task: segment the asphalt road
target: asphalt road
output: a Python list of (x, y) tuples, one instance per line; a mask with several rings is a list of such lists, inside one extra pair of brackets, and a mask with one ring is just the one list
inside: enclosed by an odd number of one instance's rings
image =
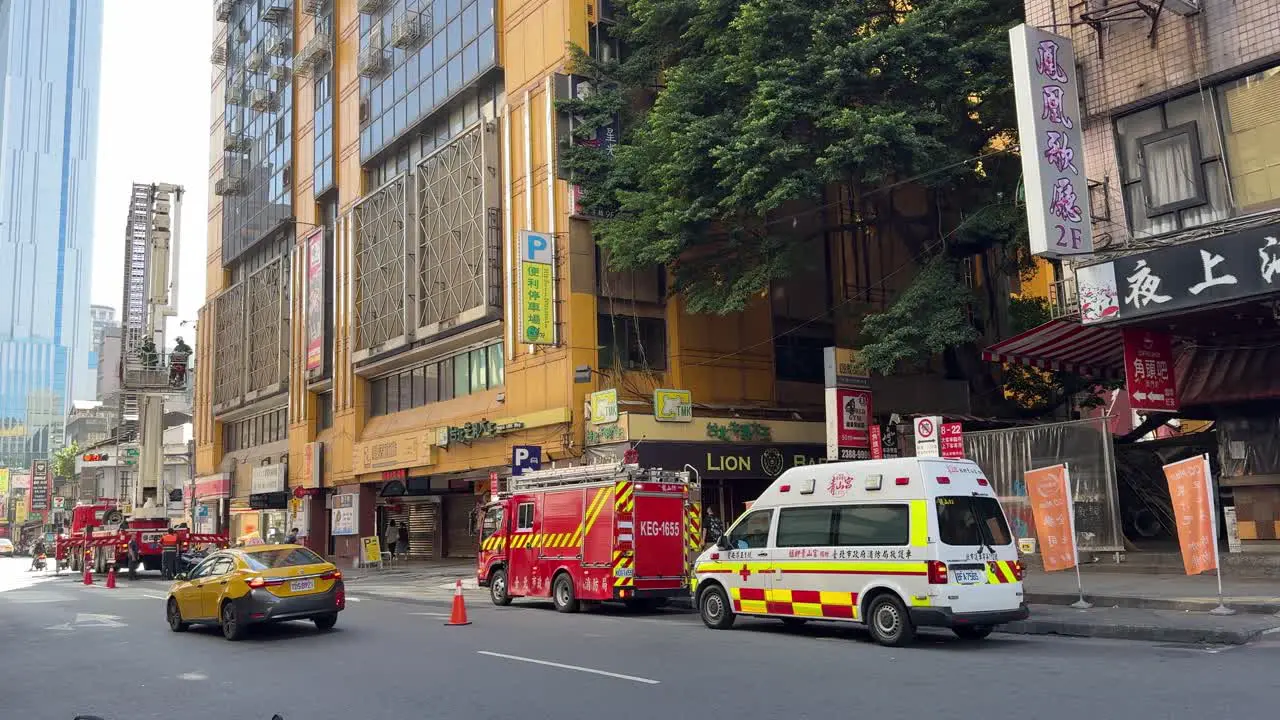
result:
[(1261, 717), (1273, 714), (1274, 668), (1280, 659), (1280, 641), (1233, 648), (1165, 646), (1115, 641), (996, 635), (984, 642), (965, 643), (944, 635), (930, 636), (911, 649), (876, 647), (859, 629), (830, 625), (787, 631), (773, 621), (741, 621), (734, 631), (710, 631), (688, 613), (633, 616), (621, 610), (562, 616), (547, 605), (517, 602), (511, 609), (472, 604), (470, 627), (444, 627), (447, 606), (361, 599), (356, 584), (335, 631), (320, 634), (311, 624), (295, 623), (265, 629), (235, 644), (211, 629), (172, 634), (163, 618), (164, 583), (157, 578), (128, 583), (115, 590), (85, 587), (70, 577), (33, 579), (24, 570), (27, 560), (0, 560), (0, 716), (29, 720), (69, 720), (81, 712), (112, 719), (266, 719), (279, 712), (286, 720), (479, 719), (720, 718), (760, 719), (857, 717), (890, 718), (1024, 719)]

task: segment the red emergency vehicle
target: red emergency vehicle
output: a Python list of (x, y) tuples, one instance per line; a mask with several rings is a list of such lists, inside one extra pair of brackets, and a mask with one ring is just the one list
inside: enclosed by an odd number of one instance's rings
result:
[(640, 468), (636, 465), (616, 463), (527, 472), (510, 480), (508, 491), (480, 509), (477, 581), (490, 589), (493, 603), (506, 606), (515, 597), (550, 597), (559, 612), (575, 612), (583, 602), (620, 601), (634, 608), (654, 607), (672, 597), (688, 595), (691, 561), (701, 547), (700, 512), (697, 482), (689, 473)]
[[(137, 536), (142, 570), (160, 570), (162, 551), (161, 540), (169, 528), (169, 519), (127, 519), (114, 500), (100, 498), (96, 504), (78, 506), (72, 509), (72, 523), (69, 532), (57, 536), (55, 546), (56, 569), (68, 568), (77, 572), (82, 571), (86, 557), (96, 573), (104, 573), (110, 565), (127, 558), (129, 538)], [(195, 545), (213, 544), (225, 548), (229, 542), (226, 534), (198, 534), (182, 529), (177, 531), (180, 551)]]

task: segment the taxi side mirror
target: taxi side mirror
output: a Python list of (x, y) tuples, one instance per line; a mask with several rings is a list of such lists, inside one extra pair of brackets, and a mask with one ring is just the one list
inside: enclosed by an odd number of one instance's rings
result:
[(180, 572), (174, 575), (174, 579), (180, 581), (184, 581), (188, 579), (188, 574), (185, 572)]

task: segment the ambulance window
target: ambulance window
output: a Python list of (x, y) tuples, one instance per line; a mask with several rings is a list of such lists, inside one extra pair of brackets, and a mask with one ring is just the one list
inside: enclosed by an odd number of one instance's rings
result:
[(988, 545), (995, 546), (1004, 546), (1012, 543), (1012, 537), (1004, 515), (996, 499), (991, 497), (958, 496), (936, 497), (937, 516), (940, 540), (947, 545), (960, 546)]
[(744, 549), (763, 548), (767, 547), (770, 527), (773, 511), (770, 509), (751, 512), (743, 517), (728, 534), (730, 548), (739, 550)]
[(489, 508), (484, 515), (482, 529), (482, 539), (487, 539), (497, 533), (502, 524), (502, 510), (501, 506), (494, 506)]
[(907, 545), (909, 541), (909, 507), (903, 503), (889, 505), (855, 505), (839, 507), (836, 515), (835, 546), (874, 546)]
[(519, 504), (517, 512), (517, 532), (525, 532), (532, 531), (533, 527), (534, 509), (533, 502)]
[(780, 510), (779, 515), (776, 547), (823, 547), (832, 545), (832, 529), (833, 507), (811, 507), (809, 508), (791, 508)]

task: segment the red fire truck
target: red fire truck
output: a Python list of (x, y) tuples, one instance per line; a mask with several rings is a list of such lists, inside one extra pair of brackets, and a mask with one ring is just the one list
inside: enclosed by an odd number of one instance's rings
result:
[[(137, 536), (142, 570), (160, 570), (162, 553), (161, 539), (169, 529), (169, 519), (126, 518), (114, 500), (100, 498), (96, 504), (78, 506), (72, 509), (72, 522), (69, 532), (57, 535), (55, 547), (56, 569), (68, 568), (77, 572), (82, 571), (87, 558), (96, 573), (103, 573), (119, 559), (127, 559), (129, 538)], [(200, 534), (181, 529), (174, 532), (179, 542), (179, 550), (183, 551), (193, 546), (208, 544), (224, 547), (228, 544), (227, 534)]]
[(527, 472), (510, 480), (508, 491), (480, 509), (477, 581), (489, 589), (495, 605), (508, 605), (514, 597), (550, 597), (559, 612), (576, 612), (583, 602), (620, 601), (635, 609), (657, 606), (672, 597), (688, 595), (691, 560), (701, 547), (700, 506), (697, 481), (687, 473), (641, 468), (637, 465), (616, 463)]

